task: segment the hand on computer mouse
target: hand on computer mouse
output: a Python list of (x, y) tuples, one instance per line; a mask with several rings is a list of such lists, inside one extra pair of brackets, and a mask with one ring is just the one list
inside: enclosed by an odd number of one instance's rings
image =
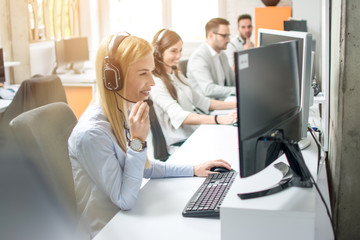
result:
[(217, 118), (218, 123), (221, 124), (225, 124), (223, 125), (227, 124), (225, 125), (231, 124), (235, 121), (237, 121), (237, 114), (238, 113), (235, 112), (231, 113), (227, 115), (219, 115)]
[(201, 164), (197, 165), (194, 166), (194, 175), (201, 177), (199, 176), (205, 177), (214, 172), (211, 171), (212, 168), (217, 167), (221, 167), (227, 169), (229, 172), (231, 169), (231, 165), (227, 162), (221, 159), (217, 160), (213, 160), (207, 161)]

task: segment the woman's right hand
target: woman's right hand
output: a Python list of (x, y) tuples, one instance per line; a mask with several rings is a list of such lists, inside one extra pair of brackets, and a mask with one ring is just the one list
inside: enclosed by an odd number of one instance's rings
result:
[(212, 173), (210, 169), (214, 167), (223, 167), (229, 170), (230, 172), (231, 168), (231, 165), (227, 162), (225, 160), (219, 159), (217, 160), (210, 160), (200, 164), (194, 166), (194, 176), (203, 177), (205, 177)]
[(217, 117), (217, 121), (218, 119), (219, 124), (224, 124), (222, 125), (228, 124), (232, 124), (232, 123), (237, 121), (237, 114), (238, 113), (235, 112), (231, 113), (227, 115), (220, 115)]
[(138, 101), (133, 107), (129, 115), (129, 124), (131, 140), (135, 138), (137, 138), (142, 141), (144, 142), (146, 139), (148, 135), (150, 127), (149, 110), (149, 106), (146, 102), (142, 101)]

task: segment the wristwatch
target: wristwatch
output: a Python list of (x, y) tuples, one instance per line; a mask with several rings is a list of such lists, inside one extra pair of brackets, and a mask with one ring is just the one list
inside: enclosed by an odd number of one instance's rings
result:
[(134, 138), (134, 139), (129, 141), (129, 147), (133, 150), (137, 152), (141, 152), (145, 147), (146, 149), (147, 143), (146, 141), (142, 142), (140, 139)]

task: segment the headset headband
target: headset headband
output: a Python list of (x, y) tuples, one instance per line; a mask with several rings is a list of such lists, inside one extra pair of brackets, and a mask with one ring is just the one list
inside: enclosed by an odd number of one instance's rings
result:
[(108, 56), (112, 59), (116, 52), (116, 50), (119, 46), (123, 40), (125, 38), (131, 35), (128, 32), (122, 31), (113, 36), (110, 42), (108, 52)]
[(167, 29), (163, 29), (160, 33), (157, 38), (156, 43), (159, 43), (161, 41), (165, 34), (168, 30)]

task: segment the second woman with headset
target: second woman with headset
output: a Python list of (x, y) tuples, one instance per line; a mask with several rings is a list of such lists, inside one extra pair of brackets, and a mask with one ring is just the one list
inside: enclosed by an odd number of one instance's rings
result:
[(234, 112), (227, 115), (218, 116), (216, 115), (207, 115), (209, 111), (221, 109), (232, 109), (236, 108), (236, 102), (226, 102), (212, 99), (205, 97), (191, 88), (186, 78), (179, 70), (179, 61), (181, 57), (183, 43), (180, 37), (176, 32), (166, 29), (162, 29), (155, 34), (152, 44), (154, 48), (154, 52), (155, 68), (153, 72), (155, 83), (151, 93), (151, 97), (154, 102), (154, 106), (168, 147), (168, 152), (171, 154), (193, 133), (200, 124), (231, 124), (237, 120), (237, 114)]

